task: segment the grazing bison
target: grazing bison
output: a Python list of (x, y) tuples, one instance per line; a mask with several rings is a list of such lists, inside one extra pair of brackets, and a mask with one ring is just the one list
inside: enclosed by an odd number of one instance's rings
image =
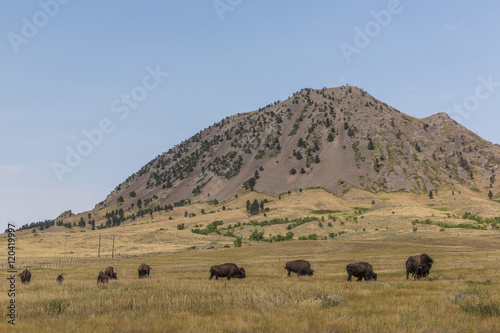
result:
[(22, 282), (23, 284), (26, 283), (30, 283), (31, 278), (31, 274), (29, 270), (27, 269), (25, 269), (20, 275), (19, 273)]
[(433, 263), (433, 259), (431, 257), (424, 253), (425, 254), (410, 256), (406, 263), (406, 275), (408, 280), (410, 272), (415, 279), (428, 276)]
[(425, 253), (420, 256), (420, 263), (418, 275), (424, 277), (428, 276), (433, 263), (434, 263), (433, 259)]
[(112, 266), (110, 266), (106, 268), (104, 274), (105, 274), (111, 279), (117, 279), (117, 274), (114, 270)]
[(150, 266), (144, 263), (141, 263), (138, 269), (138, 272), (139, 278), (147, 277), (145, 276), (149, 277), (150, 271), (151, 270)]
[(297, 273), (298, 276), (306, 275), (311, 276), (313, 275), (314, 270), (311, 269), (311, 266), (309, 262), (305, 260), (294, 260), (296, 261), (291, 261), (286, 263), (285, 269), (288, 270), (288, 276), (291, 276), (291, 272)]
[(238, 268), (237, 264), (231, 263), (224, 263), (226, 264), (216, 265), (212, 266), (209, 271), (211, 275), (210, 275), (209, 279), (211, 279), (215, 276), (217, 281), (219, 277), (227, 277), (227, 280), (230, 280), (232, 278), (239, 278), (241, 279), (246, 277), (246, 274), (244, 268)]
[(360, 262), (358, 263), (353, 263), (349, 264), (346, 268), (348, 275), (347, 281), (351, 281), (351, 277), (354, 276), (358, 278), (357, 281), (361, 281), (364, 277), (365, 281), (373, 279), (376, 281), (377, 279), (377, 275), (378, 274), (374, 273), (372, 265), (368, 263), (364, 262)]
[(406, 275), (407, 279), (409, 278), (409, 274), (410, 274), (416, 279), (418, 275), (419, 267), (419, 261), (414, 257), (421, 257), (419, 256), (412, 256), (408, 258), (406, 262)]
[(60, 285), (61, 285), (64, 279), (65, 278), (61, 275), (58, 275), (56, 279), (56, 280), (59, 284)]
[(104, 273), (101, 271), (100, 271), (97, 278), (97, 283), (101, 283), (108, 282), (109, 277)]

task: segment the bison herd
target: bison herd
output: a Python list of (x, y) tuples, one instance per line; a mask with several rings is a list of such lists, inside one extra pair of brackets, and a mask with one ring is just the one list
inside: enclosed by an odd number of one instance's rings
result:
[[(428, 254), (424, 254), (411, 256), (406, 260), (406, 279), (411, 274), (414, 279), (419, 279), (428, 276), (434, 260)], [(217, 281), (219, 278), (227, 278), (227, 280), (234, 278), (242, 279), (246, 277), (245, 269), (233, 263), (227, 263), (213, 266), (209, 270), (210, 275), (209, 279), (215, 277)], [(356, 263), (351, 263), (346, 266), (348, 276), (346, 281), (351, 281), (352, 276), (356, 277), (358, 281), (377, 280), (377, 274), (374, 273), (372, 265), (366, 262), (360, 262)], [(311, 268), (311, 264), (306, 260), (296, 260), (287, 262), (284, 268), (287, 270), (287, 275), (291, 277), (291, 272), (295, 273), (299, 276), (312, 276), (314, 271)], [(117, 274), (111, 265), (104, 270), (98, 273), (97, 280), (97, 284), (108, 282), (109, 279), (117, 279)], [(138, 274), (139, 278), (149, 277), (151, 268), (146, 263), (141, 263), (138, 269)], [(26, 269), (19, 275), (23, 284), (30, 283), (31, 277), (30, 270)], [(61, 285), (65, 277), (61, 275), (57, 275), (56, 281)]]
[(410, 272), (415, 279), (419, 279), (417, 278), (425, 277), (428, 275), (433, 263), (433, 259), (426, 254), (410, 256), (406, 262), (406, 277), (408, 280)]
[[(100, 271), (97, 277), (97, 283), (103, 283), (108, 282), (109, 279), (117, 279), (117, 274), (112, 266), (110, 266), (105, 269), (104, 273)], [(139, 278), (148, 277), (149, 277), (150, 270), (150, 266), (144, 263), (141, 263), (138, 269)]]

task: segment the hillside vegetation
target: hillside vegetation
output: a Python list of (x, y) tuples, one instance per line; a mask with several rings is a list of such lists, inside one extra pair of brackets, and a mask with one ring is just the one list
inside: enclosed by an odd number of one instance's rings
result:
[[(500, 205), (497, 201), (482, 198), (472, 191), (466, 193), (438, 192), (432, 200), (426, 195), (401, 192), (395, 193), (374, 193), (353, 189), (340, 198), (322, 189), (310, 189), (274, 197), (261, 193), (247, 191), (222, 203), (199, 203), (177, 208), (172, 211), (160, 211), (123, 222), (120, 226), (100, 229), (112, 209), (104, 208), (88, 213), (70, 216), (64, 220), (72, 227), (56, 226), (23, 230), (17, 233), (17, 242), (21, 249), (19, 255), (24, 264), (28, 264), (46, 257), (64, 257), (64, 249), (66, 245), (66, 257), (95, 258), (98, 251), (99, 237), (101, 237), (101, 256), (111, 256), (113, 236), (116, 256), (159, 252), (171, 252), (187, 250), (215, 249), (227, 246), (233, 247), (237, 238), (241, 238), (241, 245), (245, 246), (265, 241), (288, 241), (296, 243), (305, 238), (330, 241), (350, 239), (362, 239), (400, 237), (412, 237), (419, 234), (438, 233), (440, 237), (457, 237), (468, 234), (473, 230), (497, 232), (500, 225)], [(247, 204), (257, 202), (260, 213), (253, 215), (247, 210)], [(77, 226), (82, 221), (96, 220), (97, 229), (87, 222), (84, 228)]]
[(376, 99), (360, 88), (345, 86), (331, 89), (304, 89), (282, 102), (278, 101), (256, 111), (231, 116), (205, 129), (149, 162), (113, 190), (107, 198), (95, 207), (117, 205), (125, 211), (151, 207), (166, 209), (191, 203), (215, 200), (225, 201), (247, 187), (274, 196), (301, 189), (320, 187), (338, 196), (353, 187), (373, 192), (386, 192), (407, 191), (426, 194), (435, 189), (459, 190), (468, 189), (481, 193), (486, 197), (490, 189), (495, 195), (498, 191), (496, 179), (500, 162), (500, 147), (484, 140), (460, 125), (443, 113), (420, 119), (409, 116)]

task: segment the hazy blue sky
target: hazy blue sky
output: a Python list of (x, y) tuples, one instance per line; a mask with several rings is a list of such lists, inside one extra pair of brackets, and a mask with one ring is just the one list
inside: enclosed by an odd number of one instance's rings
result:
[(500, 143), (499, 119), (500, 101), (500, 4), (496, 1), (310, 1), (286, 0), (98, 1), (65, 0), (17, 1), (0, 1), (0, 228), (10, 221), (18, 225), (51, 218), (68, 209), (79, 212), (93, 208), (117, 185), (152, 159), (190, 136), (227, 116), (256, 109), (278, 99), (283, 100), (302, 88), (334, 87), (346, 84), (359, 86), (377, 98), (407, 114), (420, 118), (446, 111), (456, 120), (489, 141)]

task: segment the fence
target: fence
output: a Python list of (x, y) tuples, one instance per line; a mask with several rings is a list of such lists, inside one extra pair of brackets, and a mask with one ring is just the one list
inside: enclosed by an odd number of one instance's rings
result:
[[(99, 264), (104, 262), (124, 260), (124, 259), (144, 257), (155, 255), (170, 254), (174, 252), (149, 252), (151, 253), (129, 254), (122, 255), (117, 253), (112, 259), (111, 255), (104, 255), (100, 258), (70, 258), (62, 259), (64, 258), (48, 259), (42, 259), (30, 261), (20, 261), (16, 262), (15, 266), (18, 271), (22, 271), (23, 269), (38, 270), (55, 268), (76, 265), (82, 265)], [(1, 262), (0, 266), (0, 270), (3, 271), (8, 269), (8, 265)]]

